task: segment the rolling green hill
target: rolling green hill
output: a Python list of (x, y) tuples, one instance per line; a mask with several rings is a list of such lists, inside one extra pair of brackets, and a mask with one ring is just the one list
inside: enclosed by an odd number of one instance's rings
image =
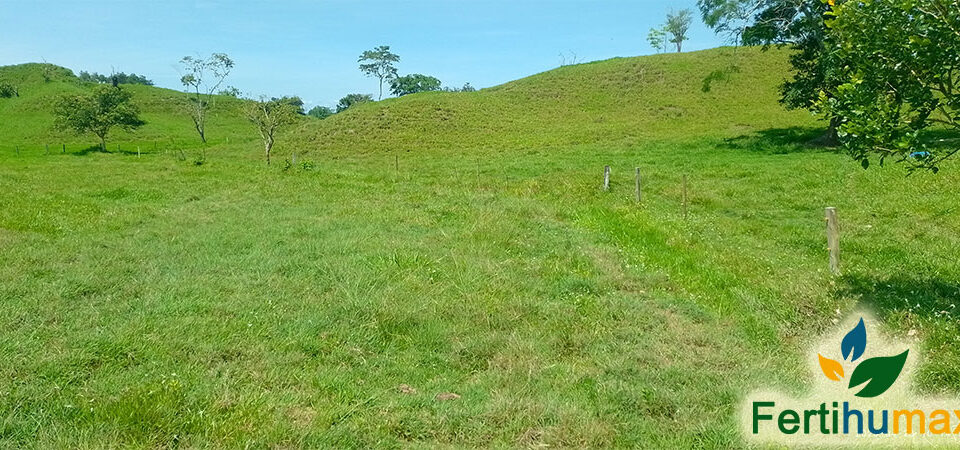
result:
[[(324, 121), (321, 125), (306, 124), (298, 135), (299, 142), (322, 151), (344, 149), (353, 152), (388, 150), (450, 149), (454, 150), (489, 149), (508, 150), (604, 142), (631, 143), (683, 134), (691, 137), (714, 136), (731, 137), (769, 128), (814, 125), (809, 113), (799, 111), (787, 112), (778, 103), (778, 87), (787, 74), (786, 52), (773, 50), (764, 52), (757, 48), (719, 49), (676, 55), (657, 55), (638, 58), (622, 58), (564, 67), (473, 93), (426, 93), (361, 105)], [(713, 73), (721, 76), (704, 92), (705, 79)]]
[[(90, 136), (77, 136), (69, 132), (56, 129), (52, 113), (57, 98), (63, 95), (82, 92), (90, 88), (93, 84), (80, 82), (71, 70), (49, 64), (32, 64), (0, 67), (0, 80), (19, 86), (20, 97), (0, 99), (0, 146), (7, 148), (17, 145), (34, 149), (48, 144), (58, 148), (64, 143), (74, 150), (94, 145), (97, 139)], [(191, 120), (183, 106), (187, 100), (187, 95), (178, 91), (142, 85), (122, 85), (133, 93), (133, 100), (141, 109), (141, 115), (147, 124), (134, 132), (112, 131), (108, 141), (130, 145), (138, 144), (152, 148), (153, 141), (170, 146), (195, 146), (200, 141), (193, 129)], [(210, 111), (211, 144), (223, 144), (228, 136), (237, 139), (253, 139), (255, 132), (240, 115), (240, 100), (218, 95)]]
[[(96, 140), (53, 132), (48, 104), (58, 94), (85, 89), (63, 69), (47, 82), (39, 65), (0, 67), (0, 76), (21, 81), (21, 98), (0, 99), (0, 421), (0, 448), (219, 447), (527, 447), (728, 448), (748, 446), (737, 415), (743, 394), (762, 388), (802, 394), (818, 375), (810, 345), (845, 316), (865, 308), (881, 319), (884, 332), (915, 343), (922, 356), (911, 386), (919, 392), (957, 395), (960, 384), (960, 325), (955, 308), (960, 293), (959, 166), (948, 162), (938, 175), (907, 172), (896, 164), (866, 169), (837, 151), (805, 145), (823, 128), (806, 112), (784, 111), (777, 102), (777, 85), (787, 74), (785, 52), (720, 49), (686, 54), (616, 59), (558, 69), (474, 93), (427, 93), (362, 105), (322, 121), (305, 119), (279, 138), (277, 164), (265, 166), (252, 128), (236, 115), (237, 102), (224, 99), (210, 125), (211, 147), (202, 165), (166, 152), (174, 146), (193, 154), (198, 142), (186, 115), (173, 114), (183, 93), (131, 85), (149, 124), (137, 132), (114, 137), (124, 146), (160, 140), (159, 151), (45, 153), (41, 145), (65, 140), (80, 149)], [(830, 205), (841, 215), (841, 276), (828, 272), (823, 212)], [(600, 188), (604, 165), (613, 168), (609, 192)], [(635, 201), (634, 173), (641, 172), (643, 201)], [(712, 74), (716, 81), (706, 93), (702, 81)]]

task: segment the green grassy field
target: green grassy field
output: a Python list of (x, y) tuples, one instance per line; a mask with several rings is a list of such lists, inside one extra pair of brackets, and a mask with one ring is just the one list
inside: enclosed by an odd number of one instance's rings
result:
[[(299, 165), (263, 164), (253, 132), (226, 107), (210, 127), (211, 145), (203, 166), (177, 159), (175, 149), (198, 152), (189, 123), (156, 105), (179, 94), (152, 88), (138, 89), (149, 125), (134, 134), (118, 134), (121, 144), (167, 139), (154, 151), (44, 153), (44, 140), (92, 146), (96, 139), (68, 137), (51, 130), (49, 116), (28, 96), (0, 100), (0, 437), (1, 447), (238, 446), (504, 446), (743, 447), (734, 413), (743, 394), (759, 386), (801, 393), (814, 377), (803, 364), (808, 344), (842, 315), (862, 306), (874, 310), (896, 337), (918, 339), (926, 356), (914, 387), (924, 393), (957, 393), (960, 382), (960, 328), (953, 305), (960, 299), (958, 176), (955, 162), (934, 176), (889, 165), (865, 170), (841, 153), (804, 145), (821, 127), (804, 112), (786, 112), (777, 103), (776, 85), (786, 74), (785, 53), (742, 49), (620, 59), (568, 67), (474, 93), (417, 95), (368, 104), (322, 121), (304, 121), (278, 141), (279, 161), (297, 152)], [(823, 207), (836, 206), (842, 219), (843, 276), (828, 274), (823, 216)], [(704, 93), (702, 78), (735, 62), (742, 70)], [(50, 97), (59, 90), (84, 88), (67, 80), (29, 87)], [(644, 201), (633, 201), (633, 167), (644, 175)], [(681, 178), (688, 176), (689, 217), (681, 216)], [(611, 191), (600, 190), (603, 165), (613, 166)]]

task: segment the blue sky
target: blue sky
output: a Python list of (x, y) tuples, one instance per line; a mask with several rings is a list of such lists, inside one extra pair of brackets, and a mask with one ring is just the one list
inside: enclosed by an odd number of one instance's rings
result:
[[(182, 56), (226, 52), (238, 64), (226, 83), (254, 96), (300, 95), (309, 105), (333, 105), (346, 93), (377, 93), (377, 81), (364, 77), (357, 69), (357, 58), (363, 50), (386, 44), (401, 57), (399, 73), (422, 73), (438, 77), (446, 85), (488, 87), (559, 66), (561, 53), (585, 61), (653, 53), (646, 41), (647, 30), (661, 23), (670, 9), (695, 8), (695, 0), (652, 1), (644, 0), (326, 0), (298, 1), (276, 0), (247, 1), (185, 0), (126, 1), (112, 0), (0, 0), (0, 65), (45, 61), (74, 69), (110, 73), (111, 69), (147, 75), (159, 86), (180, 89), (177, 62)], [(694, 50), (721, 46), (721, 41), (697, 19), (684, 49)]]

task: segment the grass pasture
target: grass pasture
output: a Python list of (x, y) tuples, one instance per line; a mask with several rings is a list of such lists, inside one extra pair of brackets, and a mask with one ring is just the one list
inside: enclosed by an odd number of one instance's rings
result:
[[(408, 446), (737, 447), (744, 445), (734, 420), (740, 396), (760, 385), (799, 393), (814, 375), (802, 365), (807, 344), (842, 314), (862, 306), (875, 310), (893, 335), (919, 340), (927, 357), (916, 380), (918, 391), (956, 393), (960, 380), (960, 329), (953, 306), (960, 296), (958, 176), (955, 162), (934, 176), (890, 166), (865, 170), (843, 154), (802, 144), (819, 130), (804, 113), (781, 111), (774, 101), (777, 76), (769, 75), (753, 97), (742, 95), (743, 86), (760, 82), (745, 75), (704, 94), (696, 77), (728, 63), (716, 51), (569, 67), (473, 94), (415, 96), (374, 104), (290, 131), (276, 161), (301, 151), (296, 167), (266, 166), (236, 121), (220, 130), (234, 139), (211, 147), (203, 166), (160, 152), (46, 154), (0, 150), (0, 447)], [(671, 77), (659, 89), (636, 85), (637, 101), (607, 99), (584, 79), (631, 80), (630, 65), (661, 62), (679, 71), (663, 72), (692, 80), (671, 98)], [(823, 207), (836, 206), (842, 222), (843, 276), (827, 273)], [(776, 68), (783, 54), (750, 52), (743, 61)], [(545, 103), (544, 79), (575, 102)], [(661, 119), (640, 114), (643, 103), (677, 108)], [(684, 220), (679, 209), (683, 175), (689, 178), (689, 216)], [(633, 167), (643, 171), (644, 202), (633, 199)], [(603, 165), (614, 167), (611, 191), (600, 191)], [(614, 102), (602, 122), (585, 117)], [(407, 108), (421, 112), (394, 120), (385, 116)], [(517, 102), (499, 118), (481, 114)]]

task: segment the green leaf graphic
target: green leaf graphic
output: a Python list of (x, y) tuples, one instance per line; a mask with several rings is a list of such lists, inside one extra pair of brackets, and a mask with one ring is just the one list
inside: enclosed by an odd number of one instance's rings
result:
[(909, 351), (906, 351), (899, 355), (890, 357), (879, 357), (868, 359), (859, 364), (854, 370), (850, 378), (849, 389), (867, 382), (866, 386), (855, 395), (859, 397), (869, 398), (879, 396), (888, 390), (893, 384), (899, 376), (903, 368)]

